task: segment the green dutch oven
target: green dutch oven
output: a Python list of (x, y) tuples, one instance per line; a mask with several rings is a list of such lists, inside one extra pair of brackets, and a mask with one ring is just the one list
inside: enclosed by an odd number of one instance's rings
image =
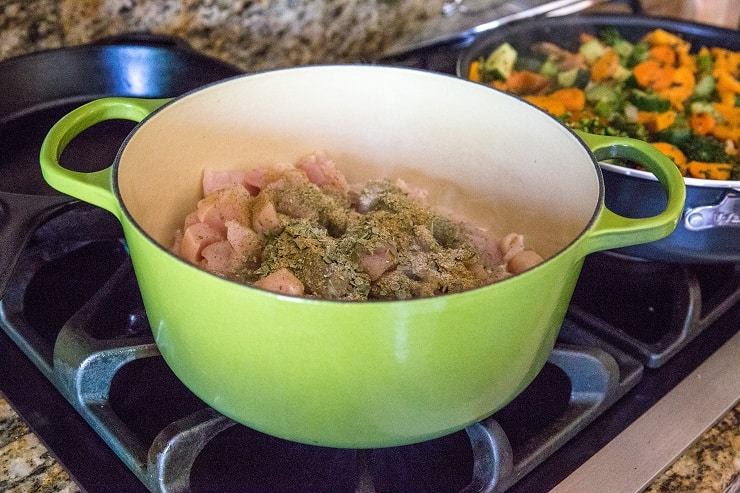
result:
[[(572, 133), (547, 114), (517, 98), (468, 81), (424, 71), (376, 66), (316, 66), (272, 71), (225, 80), (172, 100), (105, 98), (73, 110), (51, 129), (41, 149), (41, 167), (46, 181), (57, 190), (111, 211), (121, 222), (154, 338), (165, 360), (179, 379), (206, 403), (238, 422), (277, 437), (316, 445), (355, 448), (395, 446), (431, 439), (466, 427), (503, 407), (529, 384), (544, 365), (554, 345), (585, 256), (592, 252), (661, 239), (674, 229), (682, 211), (685, 194), (683, 180), (672, 162), (643, 142)], [(352, 183), (382, 176), (397, 177), (430, 190), (430, 200), (490, 226), (495, 233), (519, 232), (547, 261), (499, 283), (462, 293), (415, 300), (380, 302), (335, 302), (286, 296), (231, 282), (186, 263), (169, 252), (175, 230), (199, 199), (203, 168), (233, 169), (287, 162), (319, 150), (327, 151)], [(667, 207), (655, 217), (635, 219), (618, 216), (603, 206), (603, 185), (597, 159), (624, 157), (650, 168), (667, 190)], [(128, 119), (140, 122), (124, 142), (113, 164), (98, 172), (82, 173), (62, 168), (58, 161), (66, 145), (86, 128), (107, 119)]]

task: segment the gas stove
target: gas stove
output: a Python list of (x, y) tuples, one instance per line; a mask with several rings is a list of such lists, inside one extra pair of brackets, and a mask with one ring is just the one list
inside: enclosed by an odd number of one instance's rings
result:
[[(78, 202), (39, 226), (22, 252), (0, 305), (2, 327), (2, 375), (2, 390), (85, 489), (92, 491), (119, 490), (138, 491), (327, 491), (530, 491), (554, 484), (646, 410), (737, 331), (740, 314), (740, 265), (678, 266), (599, 254), (588, 257), (557, 345), (543, 371), (517, 399), (491, 417), (455, 434), (420, 444), (376, 450), (349, 450), (314, 447), (277, 439), (239, 425), (208, 408), (176, 379), (160, 356), (151, 336), (119, 224), (108, 212)], [(627, 280), (595, 288), (605, 277)]]
[[(19, 250), (0, 303), (0, 389), (85, 491), (207, 491), (510, 492), (546, 491), (560, 483), (681, 384), (699, 366), (710, 362), (736, 339), (740, 320), (740, 264), (682, 265), (647, 261), (613, 253), (597, 253), (587, 258), (556, 346), (543, 370), (521, 395), (496, 414), (459, 432), (429, 442), (383, 449), (357, 450), (317, 447), (276, 439), (229, 420), (200, 401), (171, 372), (159, 354), (148, 325), (120, 226), (113, 216), (101, 209), (56, 197), (38, 180), (35, 159), (37, 142), (29, 138), (26, 156), (15, 155), (14, 178), (0, 181), (0, 221), (13, 222), (11, 202), (51, 200), (52, 204), (32, 223), (21, 225), (28, 239)], [(384, 59), (385, 63), (453, 73), (457, 52), (471, 40), (465, 36)], [(77, 143), (72, 152), (76, 160), (110, 160), (132, 125), (118, 122)], [(31, 111), (12, 124), (43, 137), (50, 124), (75, 104), (65, 101)], [(714, 410), (716, 420), (729, 406), (721, 401)], [(738, 394), (728, 396), (730, 407), (738, 400)]]

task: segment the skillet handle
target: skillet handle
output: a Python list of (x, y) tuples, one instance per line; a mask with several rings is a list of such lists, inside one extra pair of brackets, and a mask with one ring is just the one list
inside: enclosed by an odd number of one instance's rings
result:
[(139, 122), (170, 99), (147, 99), (114, 97), (95, 100), (72, 111), (63, 117), (52, 127), (42, 143), (40, 154), (40, 161), (42, 174), (47, 183), (61, 192), (107, 210), (120, 219), (120, 207), (114, 193), (113, 176), (113, 163), (104, 169), (93, 172), (80, 172), (61, 167), (59, 160), (66, 146), (80, 133), (96, 124), (107, 120), (122, 119)]
[(615, 213), (604, 206), (597, 217), (594, 225), (589, 232), (585, 245), (588, 253), (655, 241), (668, 236), (676, 227), (683, 211), (686, 195), (684, 178), (670, 158), (648, 143), (634, 139), (595, 135), (582, 132), (575, 132), (585, 142), (598, 160), (616, 158), (626, 159), (641, 164), (653, 173), (666, 191), (668, 198), (665, 210), (657, 215), (646, 218), (628, 218)]

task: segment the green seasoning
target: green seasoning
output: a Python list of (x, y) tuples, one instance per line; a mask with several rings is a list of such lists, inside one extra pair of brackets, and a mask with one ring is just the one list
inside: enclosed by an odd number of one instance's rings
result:
[[(278, 212), (296, 211), (292, 204), (301, 203), (306, 217), (283, 216), (280, 231), (266, 238), (261, 265), (253, 271), (246, 267), (238, 275), (243, 280), (252, 282), (282, 268), (287, 268), (299, 278), (312, 296), (337, 300), (404, 299), (461, 291), (483, 285), (485, 281), (468, 267), (480, 263), (477, 253), (465, 238), (460, 225), (434, 212), (420, 201), (410, 197), (389, 180), (369, 181), (357, 195), (357, 203), (353, 205), (326, 194), (311, 182), (295, 188), (263, 192), (272, 198)], [(385, 261), (389, 268), (374, 280), (363, 266), (363, 261), (371, 257)]]

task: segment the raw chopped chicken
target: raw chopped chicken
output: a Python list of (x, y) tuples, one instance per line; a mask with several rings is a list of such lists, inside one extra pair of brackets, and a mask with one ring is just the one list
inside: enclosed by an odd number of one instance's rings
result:
[(172, 250), (182, 258), (217, 275), (259, 288), (288, 295), (335, 300), (391, 300), (433, 296), (476, 288), (504, 279), (541, 263), (543, 258), (526, 246), (522, 234), (512, 233), (499, 240), (483, 229), (436, 212), (428, 205), (426, 191), (399, 180), (373, 180), (361, 185), (349, 184), (335, 163), (322, 152), (299, 159), (294, 165), (282, 164), (245, 170), (205, 170), (202, 184), (204, 196), (183, 221), (183, 228), (177, 232)]

